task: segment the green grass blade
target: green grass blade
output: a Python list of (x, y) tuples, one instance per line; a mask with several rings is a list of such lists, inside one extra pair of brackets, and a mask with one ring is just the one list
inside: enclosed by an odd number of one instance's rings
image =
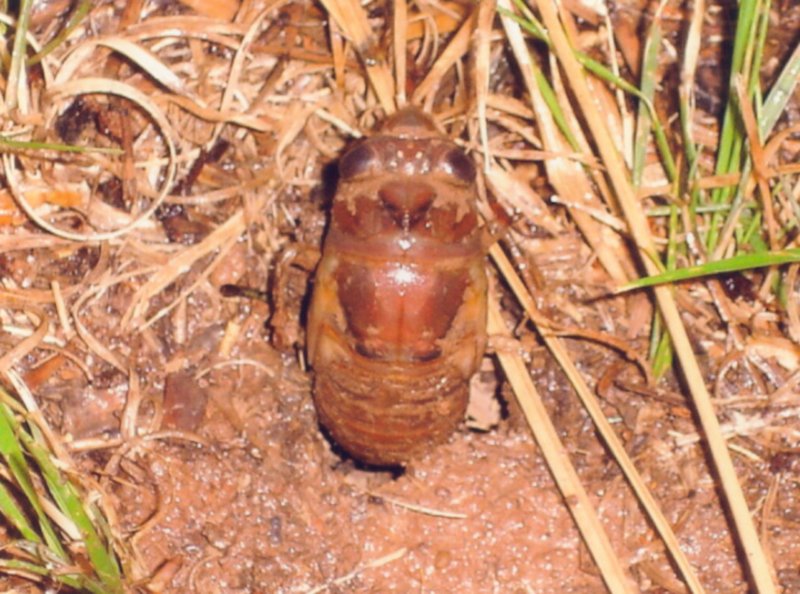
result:
[(726, 259), (714, 261), (699, 265), (666, 272), (654, 276), (642, 278), (627, 284), (615, 292), (620, 293), (640, 288), (704, 277), (717, 274), (723, 274), (745, 270), (779, 265), (800, 262), (800, 247), (772, 252), (766, 251), (756, 253), (742, 254)]
[(656, 87), (655, 72), (658, 66), (658, 56), (662, 37), (660, 26), (660, 7), (655, 15), (646, 40), (643, 55), (642, 73), (640, 84), (640, 89), (643, 99), (639, 104), (636, 123), (636, 132), (634, 144), (632, 172), (632, 180), (635, 187), (640, 187), (646, 160), (646, 155), (649, 137), (652, 130), (650, 112), (647, 106), (652, 104)]
[(39, 467), (48, 486), (49, 491), (61, 511), (70, 518), (80, 531), (86, 546), (88, 555), (93, 567), (101, 581), (113, 592), (122, 592), (121, 572), (112, 552), (107, 549), (85, 509), (83, 503), (78, 495), (74, 486), (64, 478), (50, 458), (49, 452), (31, 438), (23, 434), (23, 440), (27, 449), (31, 452)]
[[(662, 1), (656, 11), (644, 45), (640, 86), (640, 92), (642, 96), (638, 106), (631, 175), (633, 184), (637, 188), (641, 186), (650, 136), (653, 132), (652, 107), (657, 85), (656, 74), (658, 67), (659, 51), (662, 43), (661, 16), (664, 4)], [(672, 366), (672, 349), (670, 337), (664, 330), (660, 314), (654, 310), (651, 332), (650, 360), (654, 376), (659, 379)], [(675, 265), (674, 253), (677, 216), (677, 210), (674, 204), (670, 204), (670, 241), (665, 264), (667, 269), (673, 269)], [(665, 162), (665, 171), (670, 181), (674, 183), (677, 173), (670, 157)]]
[(0, 135), (0, 153), (14, 151), (37, 150), (51, 150), (66, 153), (97, 153), (116, 156), (124, 154), (123, 150), (117, 148), (105, 147), (85, 147), (55, 143), (51, 143), (36, 141), (17, 141)]
[[(752, 88), (752, 79), (746, 71), (746, 57), (753, 54), (753, 46), (756, 41), (756, 31), (758, 23), (756, 19), (758, 0), (740, 0), (729, 79), (728, 95), (720, 138), (715, 172), (718, 176), (742, 170), (741, 157), (746, 136), (737, 105), (737, 95), (735, 91), (735, 79), (741, 75), (746, 76), (748, 89)], [(722, 220), (721, 215), (713, 215), (709, 224), (709, 228), (705, 243), (709, 252), (713, 252), (721, 235), (719, 231)], [(711, 197), (714, 204), (729, 203), (734, 199), (734, 188), (727, 186), (713, 191)]]
[(38, 495), (33, 485), (30, 469), (20, 444), (17, 440), (21, 433), (19, 425), (11, 411), (5, 403), (0, 402), (0, 454), (5, 460), (14, 479), (34, 511), (43, 537), (49, 548), (60, 558), (66, 560), (68, 557), (50, 521), (45, 513)]
[(669, 333), (663, 331), (663, 324), (658, 325), (661, 335), (654, 353), (651, 364), (654, 377), (661, 378), (672, 367), (673, 361), (673, 353), (672, 344)]
[[(579, 63), (590, 72), (602, 80), (636, 97), (645, 104), (650, 116), (657, 147), (669, 179), (674, 180), (677, 175), (677, 168), (669, 147), (665, 131), (651, 102), (643, 95), (639, 89), (614, 73), (611, 69), (582, 52), (575, 51), (575, 56)], [(503, 8), (498, 8), (498, 13), (511, 19), (518, 24), (536, 39), (545, 43), (550, 47), (550, 42), (543, 28), (528, 9), (518, 0), (513, 0), (525, 16), (524, 18)], [(562, 133), (566, 133), (562, 128)]]
[(38, 543), (42, 542), (39, 536), (32, 527), (27, 517), (18, 504), (16, 500), (4, 484), (0, 483), (0, 514), (19, 532), (21, 536), (27, 540)]
[(20, 0), (19, 9), (19, 14), (14, 35), (14, 41), (6, 88), (5, 106), (8, 111), (17, 108), (19, 104), (19, 84), (23, 77), (23, 71), (27, 49), (27, 34), (30, 23), (30, 18), (32, 7), (32, 0)]
[[(731, 209), (731, 205), (723, 204), (718, 205), (710, 204), (706, 204), (697, 208), (695, 212), (699, 214), (704, 214), (718, 212), (727, 212)], [(648, 209), (646, 213), (648, 217), (664, 217), (671, 216), (673, 211), (673, 205), (667, 205), (665, 206), (659, 206)], [(744, 204), (744, 208), (756, 208), (756, 203), (752, 201), (749, 201)]]
[(553, 119), (560, 131), (568, 141), (573, 150), (580, 151), (580, 145), (569, 125), (566, 117), (560, 105), (554, 90), (549, 81), (541, 70), (532, 61), (531, 66), (537, 84), (543, 99), (550, 110)]
[(748, 96), (757, 95), (759, 99), (757, 103), (760, 109), (760, 73), (763, 62), (763, 53), (766, 42), (767, 34), (769, 23), (769, 15), (771, 0), (761, 0), (757, 5), (757, 9), (755, 29), (755, 38), (753, 43), (751, 61), (752, 63), (749, 74)]
[(502, 7), (498, 7), (498, 13), (514, 20), (525, 30), (529, 32), (537, 40), (542, 41), (550, 45), (550, 42), (544, 27), (525, 3), (521, 0), (513, 0), (514, 4), (524, 17), (519, 16)]
[(13, 573), (26, 573), (52, 579), (62, 584), (80, 592), (89, 592), (92, 594), (109, 594), (108, 590), (101, 584), (94, 580), (89, 579), (81, 574), (77, 574), (64, 568), (59, 567), (54, 570), (51, 563), (46, 563), (38, 564), (33, 562), (17, 559), (0, 559), (0, 573), (6, 572)]
[[(39, 544), (33, 554), (42, 560), (42, 565), (50, 569), (48, 577), (81, 590), (109, 594), (121, 594), (124, 590), (121, 572), (110, 544), (110, 538), (103, 538), (99, 533), (82, 501), (77, 488), (66, 478), (53, 461), (46, 442), (40, 442), (31, 435), (41, 435), (34, 424), (30, 424), (30, 432), (22, 425), (11, 410), (12, 398), (0, 386), (0, 396), (9, 402), (0, 402), (0, 453), (5, 461), (16, 484), (35, 513), (39, 524), (39, 534), (32, 528), (10, 492), (0, 483), (0, 510), (11, 524), (17, 526), (26, 541), (35, 544), (44, 540), (46, 546)], [(64, 516), (74, 524), (81, 536), (88, 558), (99, 581), (93, 586), (93, 577), (76, 570), (62, 542), (45, 512), (40, 497), (33, 485), (33, 475), (41, 477), (51, 498)], [(35, 464), (27, 462), (29, 456), (33, 458)], [(75, 587), (74, 579), (80, 580)]]
[[(652, 370), (655, 378), (660, 378), (672, 367), (673, 359), (672, 342), (669, 333), (665, 331), (661, 314), (656, 310), (653, 320), (650, 343), (650, 358)], [(675, 270), (677, 263), (678, 244), (676, 239), (679, 227), (678, 207), (674, 204), (670, 204), (669, 235), (665, 265), (667, 270)]]
[(767, 138), (785, 109), (792, 97), (800, 76), (800, 41), (781, 71), (776, 81), (765, 99), (759, 121), (759, 128), (763, 139)]
[[(800, 77), (800, 42), (795, 48), (765, 100), (759, 121), (759, 130), (762, 138), (768, 138), (791, 98)], [(743, 165), (740, 181), (733, 199), (730, 205), (730, 214), (726, 219), (720, 235), (728, 233), (733, 226), (739, 223), (738, 219), (739, 205), (744, 198), (746, 185), (752, 171), (752, 164), (749, 159)], [(758, 226), (752, 226), (756, 222), (760, 222), (760, 218), (750, 217), (745, 221), (749, 228), (742, 236), (753, 242), (753, 248), (758, 251), (765, 244), (758, 234)], [(749, 209), (746, 203), (743, 208)], [(750, 208), (755, 208), (754, 202)]]
[(74, 9), (69, 20), (63, 29), (35, 55), (27, 61), (29, 67), (35, 65), (67, 39), (67, 38), (82, 22), (89, 12), (92, 6), (92, 0), (82, 0)]

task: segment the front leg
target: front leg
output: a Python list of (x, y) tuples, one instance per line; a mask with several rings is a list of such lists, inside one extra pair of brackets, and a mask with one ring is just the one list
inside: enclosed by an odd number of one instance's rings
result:
[(282, 251), (274, 265), (271, 282), (272, 288), (271, 294), (272, 312), (269, 322), (272, 344), (281, 350), (288, 350), (301, 344), (300, 329), (310, 276), (314, 271), (322, 256), (318, 247), (307, 244), (293, 244)]
[(223, 285), (219, 290), (224, 297), (236, 297), (264, 301), (271, 304), (271, 314), (268, 322), (271, 332), (271, 343), (279, 350), (289, 350), (300, 343), (300, 329), (302, 313), (302, 305), (305, 300), (310, 275), (314, 270), (321, 257), (319, 248), (305, 244), (293, 244), (279, 253), (273, 268), (270, 280), (271, 290), (265, 291), (231, 284)]

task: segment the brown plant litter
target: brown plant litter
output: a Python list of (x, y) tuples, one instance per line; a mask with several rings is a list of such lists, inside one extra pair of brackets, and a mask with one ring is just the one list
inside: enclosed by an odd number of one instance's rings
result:
[[(670, 122), (679, 96), (693, 107), (691, 136), (698, 145), (718, 143), (734, 2), (708, 0), (703, 16), (677, 1), (598, 3), (530, 1), (550, 33), (552, 51), (533, 41), (514, 17), (520, 7), (511, 1), (190, 0), (142, 2), (93, 2), (75, 30), (27, 69), (11, 63), (14, 19), (4, 15), (0, 93), (0, 375), (44, 433), (55, 460), (105, 514), (130, 592), (222, 594), (293, 592), (726, 593), (800, 592), (800, 329), (798, 265), (656, 288), (653, 293), (615, 294), (619, 285), (657, 267), (651, 258), (670, 246), (668, 217), (652, 216), (676, 189), (650, 146), (642, 184), (634, 189), (624, 155), (632, 153), (633, 100), (580, 68), (574, 47), (638, 85), (646, 31), (654, 19), (664, 28), (661, 84), (674, 99), (656, 99), (653, 111)], [(487, 229), (503, 240), (491, 247), (491, 350), (475, 382), (471, 419), (446, 443), (401, 471), (367, 469), (344, 457), (317, 426), (303, 344), (304, 307), (342, 149), (407, 102), (424, 106), (476, 161)], [(765, 236), (772, 247), (796, 247), (797, 175), (799, 101), (796, 92), (774, 134), (762, 139), (745, 87), (736, 83), (754, 163), (747, 199), (764, 206)], [(800, 8), (790, 2), (772, 10), (761, 75), (772, 82), (798, 39)], [(27, 38), (31, 57), (59, 33), (70, 19), (70, 2), (34, 1)], [(650, 368), (650, 327), (657, 312), (671, 334), (678, 366), (659, 380)], [(39, 593), (55, 588), (45, 577), (0, 571), (0, 591)], [(739, 173), (717, 174), (702, 156), (697, 188), (705, 190), (739, 184)], [(224, 297), (219, 288), (230, 283), (266, 291), (267, 301)], [(0, 524), (1, 558), (14, 557), (19, 534)], [(550, 79), (563, 120), (556, 116), (534, 70)], [(729, 254), (741, 231), (725, 228), (716, 255)], [(513, 214), (507, 232), (496, 225), (494, 200)], [(57, 525), (76, 552), (79, 530), (64, 519)], [(681, 144), (679, 125), (666, 126), (672, 148)], [(684, 266), (705, 255), (698, 249), (678, 256)], [(784, 283), (781, 303), (771, 292), (778, 277)]]

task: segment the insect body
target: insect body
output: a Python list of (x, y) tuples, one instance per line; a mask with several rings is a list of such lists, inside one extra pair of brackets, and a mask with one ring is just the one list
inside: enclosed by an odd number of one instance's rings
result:
[(402, 464), (448, 437), (463, 418), (468, 398), (468, 384), (485, 350), (486, 297), (487, 285), (484, 264), (483, 230), (478, 226), (474, 165), (460, 149), (438, 131), (430, 118), (416, 108), (405, 108), (388, 119), (379, 133), (353, 146), (339, 161), (340, 181), (333, 203), (330, 225), (316, 275), (308, 323), (308, 355), (315, 372), (315, 404), (321, 422), (340, 445), (360, 461), (380, 465)]

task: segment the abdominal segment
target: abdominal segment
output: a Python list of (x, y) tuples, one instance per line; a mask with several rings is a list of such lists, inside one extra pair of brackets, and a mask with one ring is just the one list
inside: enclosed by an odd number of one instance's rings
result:
[(429, 450), (431, 446), (445, 441), (464, 416), (468, 400), (468, 384), (458, 370), (447, 365), (427, 364), (423, 369), (417, 364), (392, 365), (368, 359), (336, 359), (316, 373), (315, 382), (315, 404), (320, 422), (343, 449), (361, 461), (375, 465), (396, 465), (403, 464)]

